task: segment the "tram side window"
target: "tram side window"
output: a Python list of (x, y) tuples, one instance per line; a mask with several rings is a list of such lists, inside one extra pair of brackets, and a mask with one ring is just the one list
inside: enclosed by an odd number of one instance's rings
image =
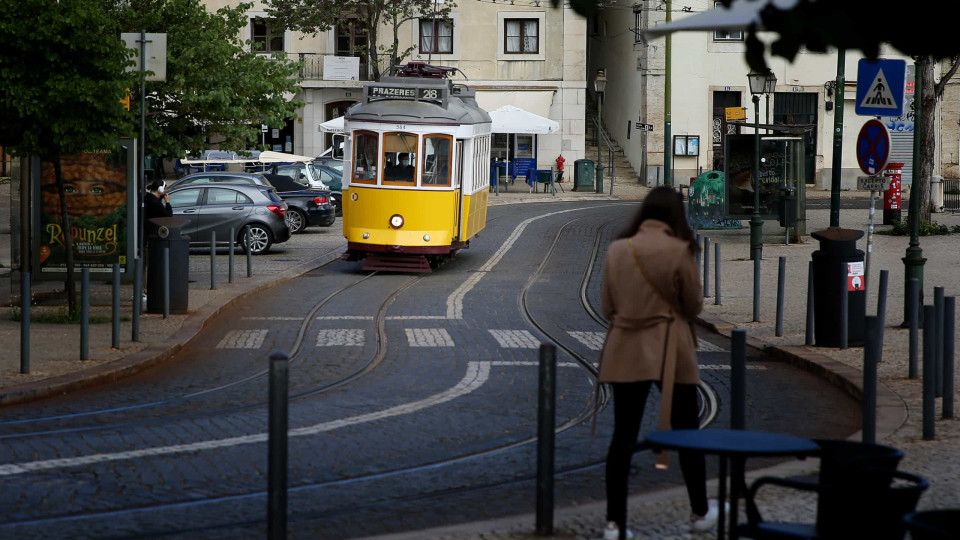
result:
[(354, 133), (354, 141), (353, 180), (363, 183), (375, 183), (377, 176), (377, 161), (379, 154), (378, 134), (374, 132), (358, 131)]
[(451, 137), (444, 135), (426, 135), (424, 139), (424, 161), (422, 167), (422, 185), (450, 186)]
[(389, 183), (400, 184), (416, 184), (416, 173), (418, 138), (417, 134), (398, 132), (384, 133), (384, 143), (383, 147), (384, 153), (385, 173), (384, 180)]

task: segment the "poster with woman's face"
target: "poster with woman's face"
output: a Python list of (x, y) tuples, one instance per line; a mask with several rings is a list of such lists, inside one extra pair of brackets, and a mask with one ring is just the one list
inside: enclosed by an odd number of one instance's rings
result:
[(94, 271), (110, 271), (115, 262), (125, 266), (127, 253), (128, 149), (120, 146), (113, 149), (60, 157), (66, 210), (73, 243), (69, 247), (62, 221), (62, 208), (53, 163), (42, 163), (40, 177), (40, 224), (37, 257), (41, 273), (66, 273), (66, 250), (72, 248), (76, 269), (88, 268)]

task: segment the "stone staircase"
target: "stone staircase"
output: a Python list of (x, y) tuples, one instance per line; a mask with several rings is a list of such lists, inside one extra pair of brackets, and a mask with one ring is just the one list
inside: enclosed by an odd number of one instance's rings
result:
[[(622, 148), (619, 143), (612, 135), (607, 126), (603, 126), (607, 132), (607, 136), (613, 144), (615, 179), (616, 184), (622, 184), (627, 182), (638, 183), (639, 176), (625, 156)], [(594, 120), (597, 114), (595, 100), (588, 99), (588, 104), (586, 108), (586, 128), (585, 133), (586, 159), (590, 159), (596, 163), (597, 159), (597, 135)], [(607, 146), (603, 146), (603, 161), (605, 184), (608, 180), (611, 168), (608, 159)], [(609, 189), (607, 184), (604, 189)]]

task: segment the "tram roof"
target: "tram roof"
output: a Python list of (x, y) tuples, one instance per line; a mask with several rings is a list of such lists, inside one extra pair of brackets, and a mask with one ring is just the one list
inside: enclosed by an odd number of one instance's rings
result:
[(345, 116), (346, 120), (363, 121), (450, 124), (471, 124), (490, 123), (491, 119), (487, 112), (480, 108), (475, 99), (475, 91), (461, 86), (454, 86), (450, 80), (407, 77), (383, 77), (381, 81), (364, 83), (363, 101), (349, 108)]

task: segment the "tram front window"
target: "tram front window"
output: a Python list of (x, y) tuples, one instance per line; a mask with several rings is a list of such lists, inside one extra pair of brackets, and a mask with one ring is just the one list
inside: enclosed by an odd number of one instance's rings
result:
[(412, 185), (416, 183), (416, 174), (418, 137), (415, 133), (384, 133), (384, 153), (385, 173), (384, 180), (391, 183)]
[(377, 161), (379, 153), (378, 134), (374, 132), (360, 131), (354, 132), (354, 141), (353, 180), (363, 183), (376, 183), (377, 171)]
[(450, 173), (451, 137), (444, 135), (428, 135), (424, 137), (424, 154), (422, 180), (422, 185), (443, 186), (450, 186)]

